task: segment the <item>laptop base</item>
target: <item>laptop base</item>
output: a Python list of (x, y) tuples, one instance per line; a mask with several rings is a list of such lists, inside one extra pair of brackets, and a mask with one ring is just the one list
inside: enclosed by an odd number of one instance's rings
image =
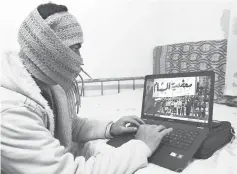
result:
[[(184, 127), (190, 130), (196, 130), (200, 132), (201, 133), (197, 136), (192, 145), (189, 149), (185, 150), (173, 147), (170, 147), (161, 143), (157, 149), (153, 154), (152, 156), (148, 158), (148, 162), (171, 170), (177, 172), (182, 172), (185, 167), (193, 160), (193, 156), (200, 146), (205, 139), (209, 131), (206, 127), (201, 129), (194, 126), (185, 124), (185, 125), (177, 123), (172, 125), (172, 123), (166, 122), (160, 122), (159, 124), (169, 127), (179, 128), (183, 128)], [(127, 142), (130, 140), (135, 138), (135, 134), (134, 133), (132, 134), (126, 134), (118, 136), (115, 137), (107, 142), (107, 144), (112, 145), (110, 146), (118, 147)]]

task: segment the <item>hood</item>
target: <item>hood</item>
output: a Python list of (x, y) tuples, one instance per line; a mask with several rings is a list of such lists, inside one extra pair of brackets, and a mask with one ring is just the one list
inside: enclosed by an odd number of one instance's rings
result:
[[(18, 53), (10, 52), (5, 52), (1, 58), (1, 69), (2, 73), (1, 74), (1, 87), (5, 88), (12, 91), (13, 92), (19, 93), (29, 98), (37, 103), (43, 107), (48, 115), (51, 123), (54, 123), (53, 119), (54, 119), (53, 113), (48, 104), (48, 103), (41, 94), (41, 91), (34, 80), (24, 66), (21, 61), (19, 55), (18, 57)], [(53, 124), (50, 131), (53, 132), (54, 128), (54, 124)], [(14, 100), (14, 98), (10, 98), (10, 100)], [(3, 95), (2, 97), (8, 97)]]
[(18, 57), (18, 53), (10, 52), (5, 52), (1, 58), (1, 66), (2, 70), (1, 81), (1, 87), (3, 87), (21, 94), (24, 95), (40, 104), (40, 105), (45, 106), (48, 102), (42, 97), (40, 88), (37, 85), (22, 63), (19, 56)]

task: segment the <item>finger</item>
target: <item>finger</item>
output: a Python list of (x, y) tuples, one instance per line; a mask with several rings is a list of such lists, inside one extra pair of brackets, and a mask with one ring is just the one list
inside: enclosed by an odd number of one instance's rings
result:
[(136, 116), (130, 116), (133, 118), (138, 122), (141, 124), (145, 124), (145, 123), (140, 117)]
[(172, 129), (174, 128), (167, 128), (169, 129), (165, 129), (160, 132), (160, 135), (162, 139), (165, 135), (167, 135), (174, 130)]
[(146, 125), (153, 128), (157, 128), (157, 125), (153, 124), (148, 124), (150, 125)]
[(138, 117), (134, 116), (128, 116), (124, 118), (124, 121), (127, 122), (131, 122), (131, 120), (136, 121), (138, 124), (135, 125), (140, 126), (142, 124), (144, 124), (144, 121)]
[(137, 131), (137, 128), (135, 127), (124, 127), (122, 130), (123, 133), (132, 133)]
[[(148, 126), (148, 127), (153, 129), (157, 129), (157, 125), (155, 124), (150, 124), (146, 126)], [(155, 131), (160, 132), (158, 130)]]
[(158, 125), (156, 128), (158, 132), (160, 132), (165, 129), (165, 126), (161, 125)]
[(129, 123), (132, 124), (133, 124), (138, 127), (140, 126), (140, 123), (133, 119), (133, 118), (129, 118), (125, 120), (125, 124)]

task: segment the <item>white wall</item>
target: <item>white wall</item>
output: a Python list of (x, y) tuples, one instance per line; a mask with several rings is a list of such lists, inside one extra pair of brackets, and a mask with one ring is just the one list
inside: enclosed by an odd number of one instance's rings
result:
[[(84, 58), (85, 65), (85, 69), (91, 74), (93, 78), (98, 78), (130, 76), (142, 76), (146, 74), (152, 73), (152, 51), (154, 47), (158, 45), (175, 43), (189, 41), (194, 41), (210, 39), (220, 39), (224, 37), (220, 26), (220, 20), (223, 10), (229, 6), (228, 1), (201, 1), (197, 2), (189, 1), (175, 1), (135, 0), (79, 0), (75, 1), (65, 0), (55, 0), (54, 3), (64, 4), (68, 7), (70, 12), (76, 16), (81, 24), (84, 31), (85, 41), (81, 51)], [(1, 3), (1, 35), (2, 49), (19, 49), (16, 41), (18, 28), (22, 21), (33, 8), (40, 4), (49, 1), (35, 0), (22, 0), (16, 1), (8, 0)]]

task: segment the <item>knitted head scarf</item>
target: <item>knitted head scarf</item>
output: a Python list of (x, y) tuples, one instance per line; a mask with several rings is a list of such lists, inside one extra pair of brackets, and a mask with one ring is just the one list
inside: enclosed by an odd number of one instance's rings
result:
[(76, 78), (79, 74), (82, 69), (81, 66), (83, 62), (82, 58), (70, 49), (69, 46), (74, 44), (83, 42), (83, 37), (82, 30), (79, 24), (75, 18), (68, 12), (64, 12), (56, 13), (50, 16), (44, 20), (39, 13), (37, 9), (36, 9), (29, 14), (29, 15), (23, 22), (19, 30), (18, 41), (20, 45), (20, 52), (19, 54), (22, 61), (25, 66), (30, 73), (37, 78), (50, 86), (58, 84), (63, 88), (66, 94), (68, 101), (69, 114), (71, 119), (76, 107), (77, 109), (77, 113), (80, 103), (80, 95), (78, 85)]

